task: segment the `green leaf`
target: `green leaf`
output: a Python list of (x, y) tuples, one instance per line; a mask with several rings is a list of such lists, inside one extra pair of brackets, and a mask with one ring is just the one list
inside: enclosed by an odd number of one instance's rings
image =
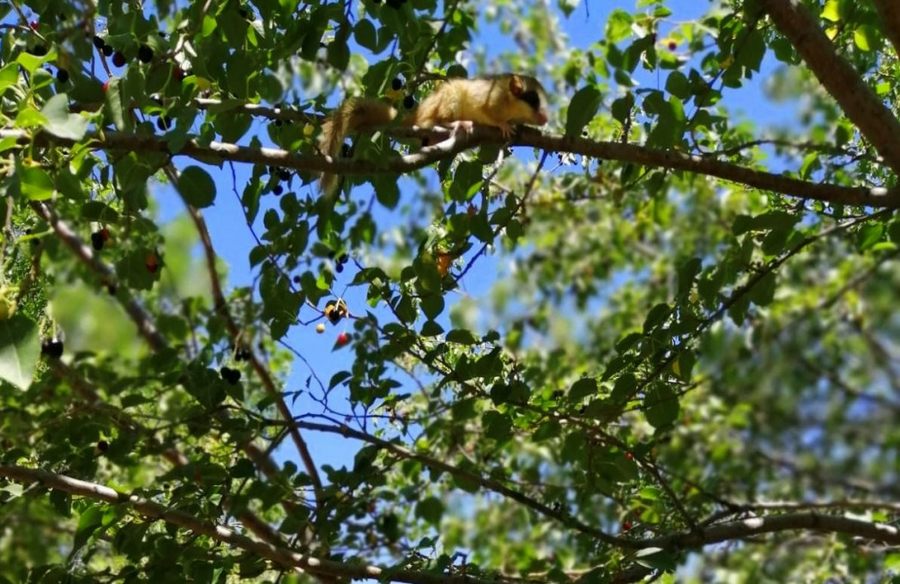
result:
[(883, 223), (869, 223), (862, 226), (857, 233), (857, 246), (860, 252), (871, 248), (883, 238), (885, 228)]
[(18, 164), (17, 170), (20, 182), (22, 195), (31, 200), (40, 201), (50, 199), (53, 195), (55, 191), (55, 185), (48, 173), (38, 166), (29, 166), (25, 164)]
[(439, 525), (445, 510), (445, 505), (441, 500), (435, 497), (428, 497), (419, 501), (415, 508), (415, 516), (421, 518), (433, 525)]
[(121, 131), (126, 131), (129, 127), (129, 119), (126, 115), (121, 88), (121, 79), (112, 76), (105, 84), (105, 113), (108, 114), (116, 128)]
[(759, 306), (766, 306), (772, 302), (776, 289), (776, 273), (770, 272), (760, 278), (751, 289), (748, 293), (748, 297), (750, 301)]
[(446, 340), (449, 342), (466, 345), (473, 345), (478, 343), (478, 339), (468, 330), (464, 329), (454, 329), (447, 333)]
[(569, 390), (568, 395), (568, 401), (575, 403), (579, 403), (588, 397), (596, 396), (598, 392), (598, 386), (596, 380), (593, 378), (582, 378), (574, 383)]
[(0, 69), (0, 96), (8, 88), (17, 83), (19, 79), (19, 66), (15, 63), (9, 63)]
[(500, 443), (504, 443), (512, 438), (512, 422), (509, 416), (496, 411), (491, 410), (484, 413), (482, 417), (482, 423), (485, 428), (485, 436), (494, 440)]
[(47, 101), (41, 111), (47, 120), (44, 124), (44, 130), (58, 137), (74, 140), (81, 140), (85, 135), (89, 120), (77, 114), (70, 114), (67, 94), (62, 93), (54, 96)]
[(593, 119), (600, 107), (602, 100), (602, 95), (600, 91), (592, 86), (586, 86), (575, 93), (568, 107), (565, 132), (567, 136), (579, 136), (586, 125)]
[(73, 554), (82, 548), (88, 540), (91, 535), (101, 526), (103, 518), (103, 510), (100, 506), (92, 505), (80, 514), (74, 537), (73, 548), (71, 553)]
[(370, 20), (363, 18), (357, 24), (354, 28), (354, 36), (357, 43), (361, 46), (375, 52), (377, 47), (377, 33), (374, 25)]
[(678, 417), (679, 411), (679, 401), (675, 393), (670, 386), (662, 383), (656, 383), (651, 386), (646, 393), (643, 404), (644, 406), (644, 413), (648, 421), (655, 429), (664, 429), (670, 427)]
[(620, 9), (615, 9), (610, 14), (607, 20), (605, 35), (605, 39), (607, 43), (615, 44), (630, 36), (633, 17), (630, 13)]
[(463, 202), (469, 200), (480, 189), (483, 182), (483, 164), (472, 161), (464, 161), (459, 164), (454, 174), (454, 177), (449, 189), (449, 194), (452, 200)]
[(868, 52), (874, 50), (880, 46), (881, 37), (880, 37), (877, 29), (871, 25), (865, 24), (856, 28), (854, 32), (854, 43), (860, 50)]
[(182, 171), (178, 179), (178, 190), (188, 203), (197, 208), (203, 208), (211, 206), (215, 200), (216, 190), (213, 180), (207, 172), (198, 166), (189, 166)]
[(40, 345), (38, 328), (34, 322), (22, 315), (16, 314), (7, 320), (0, 320), (0, 378), (21, 389), (29, 389), (40, 355)]
[(687, 99), (691, 95), (690, 84), (686, 76), (679, 71), (673, 71), (666, 80), (666, 90), (676, 97), (683, 100)]

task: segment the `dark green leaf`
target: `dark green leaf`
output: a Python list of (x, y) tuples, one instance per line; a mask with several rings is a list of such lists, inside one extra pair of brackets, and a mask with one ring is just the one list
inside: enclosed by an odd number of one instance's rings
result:
[(216, 188), (212, 178), (205, 170), (197, 166), (189, 166), (182, 171), (178, 180), (178, 190), (188, 203), (197, 208), (204, 208), (212, 205), (216, 196)]
[(566, 130), (565, 132), (567, 136), (580, 136), (583, 129), (595, 116), (602, 102), (602, 95), (599, 90), (592, 86), (586, 86), (575, 93), (569, 105), (566, 122)]

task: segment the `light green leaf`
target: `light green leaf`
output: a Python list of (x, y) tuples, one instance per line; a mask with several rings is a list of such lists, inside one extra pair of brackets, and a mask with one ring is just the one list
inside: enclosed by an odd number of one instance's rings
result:
[(58, 137), (76, 140), (80, 140), (84, 137), (88, 124), (88, 120), (76, 114), (69, 114), (68, 96), (62, 93), (54, 96), (47, 101), (41, 111), (45, 117), (44, 130)]
[(871, 25), (862, 25), (854, 30), (854, 42), (858, 48), (864, 51), (871, 51), (877, 48), (880, 40), (877, 29)]
[(28, 166), (20, 164), (17, 171), (20, 179), (21, 189), (22, 194), (28, 199), (37, 201), (49, 199), (53, 196), (55, 188), (52, 180), (48, 173), (41, 168), (36, 166)]
[(30, 386), (40, 355), (39, 331), (34, 322), (23, 316), (18, 314), (9, 319), (0, 321), (0, 378), (23, 390)]
[(9, 87), (15, 84), (19, 78), (19, 66), (15, 63), (10, 63), (0, 69), (0, 95)]

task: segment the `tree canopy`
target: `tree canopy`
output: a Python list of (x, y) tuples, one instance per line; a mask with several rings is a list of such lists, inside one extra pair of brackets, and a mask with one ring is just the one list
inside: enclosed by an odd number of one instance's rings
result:
[[(0, 582), (340, 582), (363, 579), (415, 584), (674, 581), (884, 581), (900, 572), (900, 310), (900, 215), (900, 4), (893, 0), (765, 0), (594, 2), (418, 0), (0, 0), (0, 169)], [(471, 133), (388, 125), (350, 137), (340, 158), (315, 148), (322, 121), (345, 97), (366, 95), (410, 108), (446, 78), (514, 71), (538, 77), (550, 96), (551, 123), (504, 137), (497, 128), (477, 125)], [(341, 176), (340, 192), (320, 197), (315, 180), (323, 170)]]

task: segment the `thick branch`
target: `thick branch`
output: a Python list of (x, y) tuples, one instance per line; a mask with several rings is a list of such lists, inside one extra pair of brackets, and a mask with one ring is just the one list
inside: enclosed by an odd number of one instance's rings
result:
[(813, 512), (799, 512), (750, 518), (742, 520), (718, 524), (687, 533), (681, 533), (644, 540), (642, 543), (649, 547), (673, 548), (691, 548), (775, 532), (805, 530), (820, 532), (840, 533), (892, 545), (900, 544), (900, 529), (884, 524), (870, 522), (833, 515), (825, 515)]
[(900, 55), (900, 4), (895, 0), (873, 0), (882, 24), (882, 29), (893, 45), (897, 54)]
[[(0, 476), (21, 483), (38, 483), (45, 487), (92, 499), (130, 507), (143, 516), (154, 519), (159, 519), (187, 530), (197, 535), (203, 535), (232, 547), (244, 550), (269, 560), (274, 564), (289, 569), (298, 569), (318, 575), (326, 575), (354, 579), (369, 579), (388, 580), (413, 584), (488, 584), (499, 581), (494, 579), (489, 581), (463, 575), (447, 575), (414, 570), (382, 568), (377, 566), (325, 560), (297, 553), (287, 549), (254, 540), (225, 527), (205, 521), (197, 517), (139, 497), (122, 493), (106, 486), (42, 470), (16, 466), (0, 465)], [(509, 578), (500, 581), (512, 582)]]
[[(896, 173), (900, 174), (900, 122), (864, 82), (851, 64), (836, 52), (831, 42), (821, 29), (816, 19), (799, 0), (761, 0), (762, 7), (768, 13), (778, 30), (789, 40), (824, 87), (840, 105), (848, 117), (859, 129)], [(896, 4), (896, 0), (883, 0), (883, 4)]]
[[(375, 161), (340, 159), (294, 153), (275, 148), (252, 148), (214, 141), (204, 146), (191, 139), (174, 155), (187, 156), (203, 162), (216, 163), (227, 161), (272, 165), (299, 170), (352, 175), (387, 173), (406, 173), (452, 157), (465, 150), (483, 144), (505, 145), (540, 148), (546, 150), (575, 153), (597, 158), (707, 175), (735, 183), (792, 197), (817, 200), (832, 204), (863, 205), (878, 208), (900, 208), (900, 186), (889, 189), (878, 187), (847, 187), (833, 184), (811, 182), (675, 151), (658, 150), (636, 145), (543, 134), (533, 129), (523, 128), (508, 144), (495, 128), (477, 126), (471, 135), (457, 135), (413, 153), (384, 160)], [(159, 138), (114, 132), (91, 135), (88, 142), (94, 149), (145, 152), (168, 152), (168, 144)], [(23, 145), (31, 142), (47, 145), (72, 146), (76, 142), (43, 133), (32, 138), (19, 130), (0, 130), (0, 137), (16, 137)], [(392, 135), (438, 136), (447, 139), (447, 132), (398, 129)]]

